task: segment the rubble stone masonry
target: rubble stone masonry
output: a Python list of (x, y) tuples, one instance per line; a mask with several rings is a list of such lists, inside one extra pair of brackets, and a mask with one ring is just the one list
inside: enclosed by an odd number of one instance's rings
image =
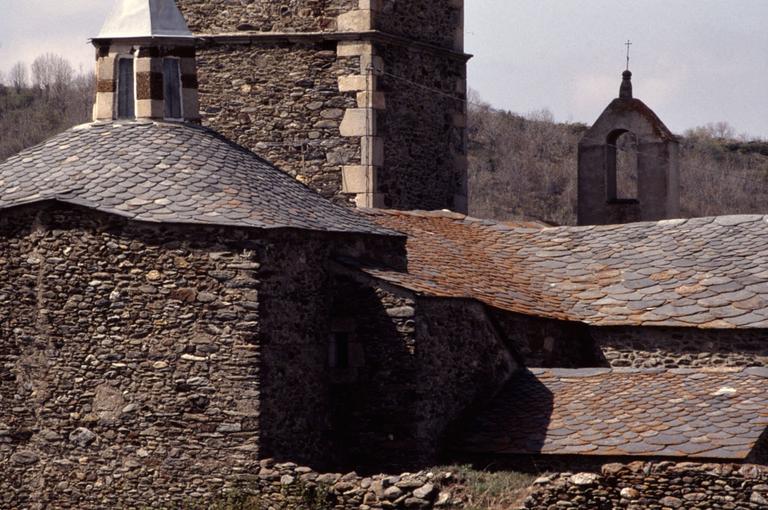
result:
[[(0, 422), (1, 507), (111, 507), (145, 498), (170, 503), (206, 494), (247, 466), (260, 450), (260, 387), (258, 365), (259, 284), (255, 276), (261, 264), (257, 251), (244, 252), (225, 242), (215, 250), (204, 249), (192, 236), (176, 236), (172, 230), (120, 225), (57, 210), (47, 214), (28, 209), (30, 216), (3, 217), (0, 272), (2, 383)], [(189, 493), (183, 489), (191, 479), (197, 488)]]
[(768, 366), (768, 331), (763, 329), (719, 330), (688, 328), (652, 328), (611, 327), (609, 328), (591, 328), (591, 333), (608, 363), (614, 367), (655, 368), (684, 368)]
[(0, 225), (0, 508), (115, 508), (133, 505), (180, 507), (238, 485), (266, 454), (321, 466), (328, 446), (327, 320), (327, 259), (336, 242), (322, 234), (286, 231), (263, 232), (219, 227), (141, 224), (79, 208), (60, 206), (31, 206), (4, 213)]
[(609, 327), (591, 326), (581, 323), (539, 318), (495, 310), (491, 313), (504, 333), (507, 344), (524, 359), (528, 367), (580, 368), (585, 367), (646, 368), (733, 368), (754, 366), (763, 367), (768, 366), (768, 330), (756, 328), (718, 330), (714, 329), (634, 326)]
[(469, 57), (463, 53), (463, 2), (459, 0), (422, 1), (407, 5), (387, 0), (340, 0), (300, 2), (226, 2), (214, 0), (179, 0), (178, 4), (197, 36), (201, 113), (204, 122), (279, 166), (329, 199), (351, 206), (408, 209), (444, 209), (466, 211), (466, 62)]
[(378, 192), (383, 196), (381, 206), (387, 208), (466, 211), (466, 120), (464, 99), (466, 98), (466, 62), (462, 59), (455, 59), (403, 46), (379, 44), (376, 48), (382, 62), (382, 75), (377, 77), (377, 90), (386, 97), (386, 108), (378, 112), (377, 135), (383, 139), (383, 165), (377, 180)]
[(518, 366), (488, 321), (483, 306), (472, 301), (420, 298), (408, 292), (360, 275), (339, 275), (335, 284), (333, 311), (336, 330), (347, 332), (351, 343), (349, 368), (336, 371), (334, 398), (336, 443), (344, 448), (350, 468), (393, 472), (436, 463), (455, 425), (459, 423), (468, 409), (494, 395)]
[(360, 165), (360, 138), (339, 137), (339, 127), (346, 110), (357, 106), (355, 92), (340, 93), (338, 86), (339, 77), (359, 73), (359, 56), (337, 58), (335, 43), (316, 45), (311, 43), (301, 44), (266, 43), (250, 45), (213, 43), (199, 50), (198, 69), (200, 83), (201, 113), (204, 122), (234, 141), (249, 148), (328, 198), (347, 203), (352, 199), (352, 195), (341, 195), (342, 184), (341, 165)]
[(194, 32), (206, 34), (221, 33), (231, 33), (241, 31), (276, 32), (318, 32), (335, 31), (337, 27), (337, 16), (358, 8), (359, 0), (283, 0), (279, 2), (268, 0), (233, 1), (229, 0), (176, 0), (184, 14), (190, 29)]
[(397, 0), (378, 0), (379, 10), (376, 20), (376, 29), (389, 33), (413, 39), (417, 41), (459, 51), (463, 51), (463, 0), (411, 0), (404, 2)]
[(647, 463), (641, 461), (628, 464), (605, 464), (600, 473), (565, 473), (543, 477), (536, 481), (533, 492), (525, 502), (525, 508), (533, 510), (572, 509), (610, 510), (617, 509), (637, 510), (652, 509), (762, 509), (768, 507), (768, 471), (764, 466), (748, 465), (678, 463), (669, 462)]

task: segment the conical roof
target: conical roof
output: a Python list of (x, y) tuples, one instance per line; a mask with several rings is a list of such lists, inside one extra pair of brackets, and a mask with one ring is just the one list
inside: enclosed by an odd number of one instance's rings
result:
[(397, 235), (343, 206), (334, 204), (246, 149), (231, 142), (211, 130), (187, 124), (130, 121), (126, 122), (98, 122), (73, 128), (0, 163), (0, 211), (19, 205), (48, 201), (65, 202), (146, 222), (224, 225), (265, 229), (284, 228), (329, 232)]
[(186, 23), (174, 0), (118, 0), (97, 37), (99, 39), (142, 38), (151, 37), (192, 38), (193, 36)]

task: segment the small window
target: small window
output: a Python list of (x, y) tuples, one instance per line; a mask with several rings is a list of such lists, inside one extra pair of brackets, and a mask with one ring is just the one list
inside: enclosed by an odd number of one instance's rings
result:
[(332, 335), (329, 356), (329, 363), (332, 368), (344, 370), (350, 368), (349, 346), (350, 348), (349, 333), (337, 332)]
[(117, 107), (119, 119), (130, 119), (135, 118), (134, 66), (134, 62), (133, 58), (120, 58), (118, 61), (118, 88)]
[(181, 89), (181, 82), (180, 63), (179, 59), (173, 58), (165, 58), (163, 61), (163, 76), (164, 90), (165, 108), (164, 115), (166, 119), (182, 119)]

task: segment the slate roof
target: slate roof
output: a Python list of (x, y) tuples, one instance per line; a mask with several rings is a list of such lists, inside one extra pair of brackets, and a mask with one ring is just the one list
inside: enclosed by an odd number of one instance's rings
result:
[(680, 457), (722, 459), (746, 459), (768, 426), (768, 368), (750, 369), (714, 371), (685, 369), (662, 370), (644, 369), (563, 369), (519, 371), (487, 410), (480, 413), (470, 426), (468, 438), (459, 447), (466, 452), (492, 454), (529, 454)]
[(142, 221), (176, 223), (213, 224), (265, 228), (291, 228), (335, 232), (393, 234), (348, 209), (330, 202), (252, 153), (210, 130), (186, 124), (130, 121), (95, 123), (76, 127), (22, 152), (0, 164), (0, 209), (39, 201), (54, 200), (76, 204)]
[(444, 212), (431, 213), (366, 210), (365, 214), (380, 225), (408, 235), (408, 272), (366, 268), (369, 274), (426, 295), (473, 298), (498, 308), (524, 314), (605, 326), (631, 325), (718, 328), (768, 328), (768, 216), (729, 216), (603, 226), (569, 227), (549, 227), (535, 223), (503, 223)]

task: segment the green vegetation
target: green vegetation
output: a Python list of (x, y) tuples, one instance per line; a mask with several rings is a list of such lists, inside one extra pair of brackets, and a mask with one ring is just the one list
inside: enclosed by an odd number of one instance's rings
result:
[(304, 510), (330, 510), (334, 508), (336, 503), (334, 497), (326, 487), (315, 485), (309, 485), (299, 482), (298, 488), (292, 488), (290, 494), (284, 493), (284, 501), (282, 505), (278, 503), (276, 498), (271, 494), (269, 498), (263, 498), (258, 495), (241, 492), (227, 494), (206, 508), (206, 510), (291, 510), (297, 508)]
[(464, 465), (460, 466), (444, 466), (436, 468), (432, 471), (452, 472), (460, 485), (456, 493), (464, 501), (463, 510), (508, 510), (521, 507), (523, 501), (528, 494), (528, 490), (537, 476), (513, 471), (500, 471), (494, 472), (474, 469), (470, 466)]

